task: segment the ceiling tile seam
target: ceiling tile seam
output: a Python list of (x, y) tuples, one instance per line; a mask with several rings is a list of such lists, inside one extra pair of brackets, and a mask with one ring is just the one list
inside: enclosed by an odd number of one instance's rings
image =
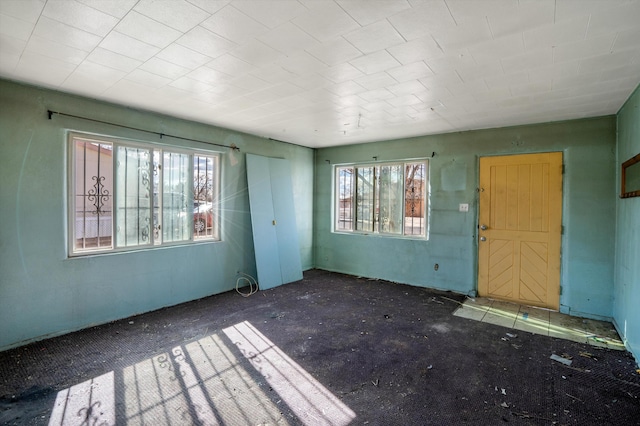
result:
[[(329, 64), (306, 49), (303, 50), (303, 51), (324, 64), (331, 68), (331, 65)], [(362, 52), (358, 49), (341, 35), (341, 36), (338, 37), (344, 40), (344, 41), (348, 43), (357, 50), (361, 53), (360, 55), (355, 58), (354, 58), (350, 60), (356, 59), (362, 56), (363, 56)]]
[[(81, 49), (75, 48), (71, 46), (66, 47), (71, 47), (78, 50), (87, 53), (78, 64), (73, 64), (73, 63), (62, 60), (62, 62), (68, 63), (74, 66), (73, 70), (67, 74), (65, 78), (59, 83), (57, 87), (62, 87), (66, 84), (69, 79), (79, 68), (86, 61), (90, 54), (94, 52), (100, 45), (102, 41), (96, 45), (91, 51), (85, 51)], [(64, 25), (81, 31), (86, 32), (86, 31), (63, 22), (57, 20), (50, 17), (47, 18), (60, 23)], [(30, 37), (30, 41), (33, 34), (33, 32), (40, 21), (40, 17), (43, 16), (41, 12), (32, 30), (32, 34)], [(67, 45), (56, 41), (48, 40), (49, 42), (63, 46)], [(27, 49), (29, 43), (27, 43), (23, 52)], [(19, 64), (22, 58), (22, 54), (18, 63)], [(101, 94), (105, 92), (102, 90)], [(109, 33), (114, 29), (112, 28)], [(94, 62), (88, 61), (92, 63)]]
[(485, 20), (489, 29), (489, 31), (491, 35), (491, 39), (494, 40), (495, 40), (495, 33), (494, 35), (493, 29), (489, 20), (489, 18), (486, 14), (485, 16)]
[[(135, 6), (129, 9), (129, 10), (121, 19), (116, 16), (114, 18), (118, 19), (118, 23), (113, 26), (108, 33), (103, 36), (101, 42), (97, 44), (87, 56), (83, 59), (82, 64), (86, 61), (96, 64), (92, 60), (87, 59), (91, 54), (95, 52), (97, 48), (101, 48), (114, 54), (138, 61), (141, 60), (138, 58), (129, 56), (119, 52), (114, 51), (105, 47), (101, 46), (104, 41), (111, 33), (115, 32), (122, 35), (136, 40), (141, 43), (155, 48), (159, 48), (136, 38), (128, 35), (116, 30), (116, 28), (122, 21), (127, 16), (133, 11), (142, 15), (157, 22), (156, 20), (140, 12), (134, 10)], [(104, 93), (111, 88), (124, 79), (133, 72), (149, 61), (151, 58), (146, 61), (142, 61), (142, 64), (137, 66), (135, 69), (127, 73), (121, 78), (106, 89), (100, 93)], [(71, 76), (78, 69), (79, 65), (64, 79), (60, 86), (64, 85)], [(70, 26), (66, 23), (62, 22), (62, 24)], [(158, 54), (157, 53), (151, 57), (153, 58)], [(102, 12), (108, 15), (113, 16), (108, 13)], [(159, 54), (165, 48), (160, 50)], [(95, 8), (88, 6), (95, 10)], [(48, 18), (54, 20), (56, 19), (50, 18)], [(102, 65), (101, 63), (96, 65)], [(109, 68), (114, 68), (106, 66)], [(80, 29), (78, 30), (85, 31)]]
[[(359, 25), (360, 29), (365, 27), (355, 18), (341, 5), (339, 1), (333, 0), (334, 4), (335, 4), (352, 20)], [(350, 32), (357, 31), (358, 30), (354, 30)]]
[[(38, 18), (31, 28), (31, 30), (28, 39), (25, 43), (23, 48), (17, 61), (12, 71), (14, 73), (19, 66), (23, 58), (23, 56), (28, 47), (31, 40), (34, 35), (35, 30), (40, 20), (43, 15), (44, 9), (44, 5), (39, 14)], [(31, 23), (18, 18), (14, 18), (29, 24)]]
[[(404, 36), (393, 24), (388, 18), (384, 18), (384, 19), (404, 41), (404, 43), (407, 43), (409, 41)], [(387, 49), (396, 46), (396, 45), (392, 46), (387, 47)], [(400, 45), (401, 43), (397, 44)]]
[[(135, 8), (135, 5), (130, 8), (129, 9), (121, 19), (118, 15), (114, 15), (106, 11), (101, 10), (94, 7), (90, 4), (86, 3), (80, 3), (84, 6), (92, 9), (99, 13), (102, 13), (110, 16), (120, 21), (130, 12)], [(136, 6), (137, 4), (139, 0), (136, 0)]]
[[(261, 36), (273, 30), (268, 27), (268, 26), (263, 24), (241, 10), (234, 6), (233, 2), (231, 1), (222, 8), (215, 13), (209, 17), (212, 17), (219, 13), (223, 9), (227, 7), (231, 7), (239, 13), (255, 23), (263, 27), (268, 30), (258, 35), (259, 36)], [(217, 33), (216, 34), (233, 43), (238, 44), (235, 40), (230, 40)], [(257, 35), (251, 38), (260, 41)], [(274, 29), (279, 27), (285, 23), (274, 28)], [(264, 44), (268, 46), (266, 43), (262, 42)], [(199, 25), (203, 22), (203, 20)], [(209, 19), (211, 18), (206, 18)]]
[[(180, 40), (184, 38), (189, 32), (198, 27), (207, 32), (215, 35), (222, 38), (226, 41), (235, 45), (235, 47), (240, 47), (237, 43), (225, 38), (218, 34), (200, 25), (196, 25), (183, 34), (168, 45), (162, 48), (163, 50), (169, 46), (174, 43), (191, 50), (197, 53), (199, 53), (212, 59), (213, 60), (218, 58), (229, 52), (223, 52), (218, 56), (214, 58), (205, 53), (194, 50), (196, 49), (192, 49), (183, 41), (181, 44)], [(208, 61), (208, 63), (212, 61)]]
[[(189, 31), (190, 31), (197, 26), (199, 26), (199, 24), (189, 29), (188, 31), (184, 32), (178, 29), (172, 27), (155, 19), (154, 18), (132, 9), (127, 12), (123, 18), (119, 20), (118, 24), (115, 25), (113, 29), (119, 33), (126, 35), (142, 42), (145, 42), (137, 38), (129, 35), (117, 30), (117, 28), (130, 14), (135, 13), (144, 17), (158, 24), (173, 30), (181, 34), (181, 35), (177, 37), (170, 43), (168, 45), (175, 42), (182, 37)], [(168, 46), (162, 46), (152, 45), (154, 46), (163, 49)], [(103, 39), (107, 37), (107, 33)]]
[(140, 14), (161, 24), (184, 34), (196, 27), (201, 25), (205, 21), (209, 19), (214, 15), (207, 11), (192, 3), (187, 1), (190, 5), (204, 12), (207, 16), (205, 17), (186, 31), (183, 32), (180, 28), (175, 27), (168, 23), (164, 23), (159, 21), (137, 9), (140, 4), (140, 0), (137, 0), (135, 5), (130, 9), (120, 21), (130, 13), (135, 12)]
[[(37, 22), (41, 21), (40, 20), (40, 16), (44, 16), (47, 18), (65, 25), (70, 26), (73, 28), (87, 32), (96, 36), (104, 38), (106, 35), (103, 36), (102, 34), (94, 33), (85, 30), (79, 27), (75, 26), (68, 22), (64, 22), (59, 20), (52, 16), (50, 16), (45, 13), (46, 9), (46, 5), (44, 6), (40, 14)], [(85, 7), (94, 11), (98, 13), (106, 15), (115, 19), (120, 23), (120, 19), (109, 14), (101, 11), (83, 3), (75, 3), (81, 7)], [(114, 28), (117, 24), (114, 24), (110, 31)]]
[[(295, 27), (299, 29), (319, 43), (323, 45), (323, 42), (312, 34), (307, 31), (301, 26), (294, 22), (295, 20), (298, 16), (296, 16), (287, 21), (280, 25), (282, 25), (285, 23), (289, 23)], [(303, 49), (303, 50), (311, 55), (315, 58), (321, 61), (321, 59), (316, 57), (309, 52), (305, 49)], [(338, 37), (343, 39), (348, 42), (348, 40), (344, 39), (343, 34)], [(310, 10), (305, 6), (307, 5), (302, 4), (309, 13)], [(354, 20), (354, 22), (358, 22), (356, 21)]]
[(445, 5), (448, 11), (456, 26), (458, 26), (457, 20), (455, 18), (446, 0), (444, 0)]
[[(185, 77), (192, 72), (200, 68), (200, 67), (188, 71), (181, 75), (176, 78), (172, 79), (149, 70), (144, 69), (140, 68), (154, 59), (159, 59), (167, 62), (173, 65), (178, 66), (184, 68), (181, 64), (178, 64), (167, 59), (161, 59), (156, 56), (161, 53), (175, 43), (186, 49), (210, 58), (209, 56), (196, 51), (184, 45), (176, 42), (179, 38), (172, 43), (161, 49), (155, 54), (150, 58), (144, 61), (133, 70), (127, 73), (121, 78), (115, 82), (109, 87), (100, 93), (105, 93), (113, 87), (117, 85), (120, 81), (125, 80), (129, 81), (136, 82), (136, 80), (126, 78), (134, 72), (140, 70), (156, 76), (170, 80), (170, 82), (162, 86), (158, 87), (150, 85), (143, 85), (147, 87), (150, 87), (157, 91), (163, 87), (169, 86), (176, 81), (181, 78)], [(105, 47), (101, 47), (100, 44), (95, 48), (99, 47), (115, 54), (123, 56), (127, 58), (139, 61), (139, 58), (132, 57), (119, 52), (116, 52)], [(109, 34), (113, 32), (123, 35), (127, 37), (132, 37), (118, 31), (114, 28)], [(135, 39), (140, 42), (147, 45), (153, 47), (157, 47), (138, 39)], [(194, 81), (201, 82), (201, 81), (190, 77), (186, 77)], [(183, 90), (175, 86), (170, 86), (177, 90)], [(211, 62), (215, 58), (211, 58), (207, 63)], [(91, 61), (85, 58), (86, 61), (93, 63), (95, 63)], [(199, 25), (192, 27), (192, 29)], [(71, 76), (72, 72), (67, 78)], [(109, 35), (107, 34), (105, 38)]]
[[(59, 21), (54, 20), (45, 16), (45, 18), (50, 20), (60, 25), (73, 31), (79, 32), (85, 35), (98, 38), (102, 41), (102, 37), (78, 28)], [(64, 46), (72, 48), (90, 53), (93, 50), (86, 50), (82, 48), (76, 46), (71, 43), (66, 43), (63, 41), (49, 39), (45, 39)], [(43, 36), (39, 36), (35, 34), (39, 27), (38, 28), (39, 20), (38, 23), (34, 25), (33, 31), (34, 33), (33, 35), (40, 38), (44, 39), (46, 38)]]

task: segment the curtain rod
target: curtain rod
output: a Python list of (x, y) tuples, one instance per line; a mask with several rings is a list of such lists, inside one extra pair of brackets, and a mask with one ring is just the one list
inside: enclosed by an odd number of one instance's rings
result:
[(161, 139), (165, 136), (170, 137), (176, 139), (195, 142), (207, 144), (231, 149), (238, 152), (240, 151), (239, 147), (235, 146), (235, 144), (228, 145), (212, 142), (189, 138), (182, 137), (159, 132), (123, 125), (118, 124), (86, 117), (79, 116), (51, 110), (47, 110), (48, 115), (48, 119), (51, 120), (54, 114), (69, 117), (90, 121), (98, 123), (116, 126), (122, 128), (154, 134), (158, 135)]

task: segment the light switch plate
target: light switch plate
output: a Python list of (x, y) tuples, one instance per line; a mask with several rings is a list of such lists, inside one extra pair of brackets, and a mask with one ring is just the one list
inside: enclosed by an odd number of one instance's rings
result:
[(463, 203), (459, 204), (459, 211), (462, 212), (468, 212), (469, 210), (469, 204), (467, 203)]

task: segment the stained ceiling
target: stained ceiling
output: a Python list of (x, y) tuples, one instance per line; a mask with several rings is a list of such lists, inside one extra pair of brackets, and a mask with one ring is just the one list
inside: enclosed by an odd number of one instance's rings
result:
[(327, 0), (0, 0), (0, 77), (170, 115), (310, 147), (322, 147), (458, 131), (554, 121), (615, 114), (640, 82), (640, 0)]

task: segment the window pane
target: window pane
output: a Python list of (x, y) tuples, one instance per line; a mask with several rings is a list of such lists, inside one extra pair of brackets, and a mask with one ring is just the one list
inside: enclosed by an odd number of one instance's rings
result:
[(409, 163), (405, 165), (405, 226), (404, 231), (405, 235), (425, 235), (426, 214), (426, 163), (421, 162), (419, 163)]
[(376, 205), (377, 220), (376, 221), (376, 231), (383, 233), (389, 233), (398, 234), (402, 232), (403, 207), (402, 205), (403, 195), (403, 166), (399, 164), (394, 165), (387, 165), (378, 167), (378, 197)]
[(152, 224), (153, 230), (153, 239), (154, 245), (162, 245), (161, 230), (161, 200), (159, 195), (162, 191), (161, 178), (162, 174), (161, 151), (153, 150), (153, 174), (152, 178), (153, 192), (154, 193), (152, 206), (153, 210), (153, 220)]
[(213, 238), (218, 239), (219, 220), (218, 199), (218, 185), (217, 181), (218, 171), (218, 157), (194, 155), (193, 174), (193, 189), (194, 193), (193, 204), (193, 217), (194, 239), (202, 239)]
[(353, 175), (354, 171), (353, 167), (337, 168), (337, 188), (338, 196), (336, 202), (336, 230), (349, 231), (353, 230), (352, 213), (353, 192), (352, 188), (353, 182)]
[(189, 226), (190, 220), (187, 213), (188, 200), (190, 199), (189, 159), (189, 155), (168, 152), (164, 152), (162, 172), (163, 178), (162, 215), (162, 228), (163, 242), (185, 241), (190, 239), (190, 233)]
[(74, 190), (74, 215), (72, 219), (73, 239), (73, 247), (74, 251), (112, 248), (112, 195), (113, 191), (112, 160), (113, 146), (108, 143), (100, 143), (74, 138), (73, 152), (74, 162), (73, 184)]
[(361, 167), (356, 169), (356, 204), (355, 209), (356, 221), (355, 220), (356, 230), (369, 231), (373, 231), (374, 207), (374, 167)]
[(146, 149), (129, 147), (118, 147), (117, 152), (116, 180), (117, 196), (117, 220), (116, 239), (118, 247), (125, 247), (145, 245), (150, 244), (151, 237), (150, 233), (152, 224), (151, 209), (150, 151)]

